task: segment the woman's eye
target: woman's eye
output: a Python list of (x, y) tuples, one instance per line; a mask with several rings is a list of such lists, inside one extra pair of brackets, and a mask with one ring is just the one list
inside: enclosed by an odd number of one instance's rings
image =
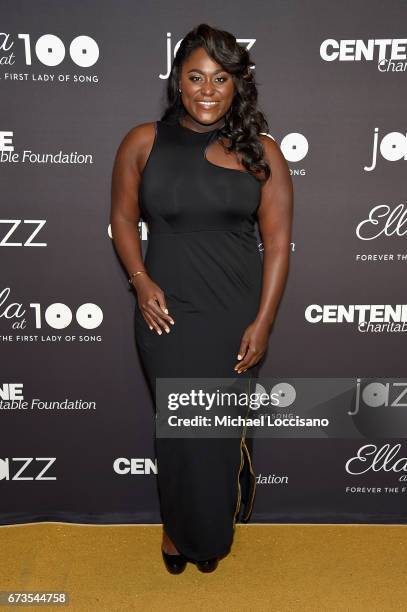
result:
[[(195, 75), (194, 75), (190, 77), (190, 79), (191, 81), (196, 82), (196, 80), (198, 80), (202, 77)], [(227, 77), (217, 77), (216, 79), (223, 83), (224, 82), (227, 80)]]

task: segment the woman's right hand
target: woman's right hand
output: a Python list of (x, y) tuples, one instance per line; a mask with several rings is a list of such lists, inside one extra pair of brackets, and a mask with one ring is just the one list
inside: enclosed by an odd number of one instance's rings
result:
[(155, 329), (157, 333), (161, 335), (163, 329), (169, 334), (170, 328), (167, 322), (173, 325), (175, 324), (174, 320), (168, 313), (164, 292), (146, 273), (135, 276), (132, 283), (137, 293), (139, 307), (144, 319), (151, 330)]

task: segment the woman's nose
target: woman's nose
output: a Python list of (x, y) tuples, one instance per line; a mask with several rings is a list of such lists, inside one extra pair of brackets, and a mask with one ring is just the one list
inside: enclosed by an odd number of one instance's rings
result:
[(210, 95), (214, 93), (215, 89), (214, 85), (210, 82), (205, 82), (202, 86), (202, 93), (203, 91), (206, 95)]

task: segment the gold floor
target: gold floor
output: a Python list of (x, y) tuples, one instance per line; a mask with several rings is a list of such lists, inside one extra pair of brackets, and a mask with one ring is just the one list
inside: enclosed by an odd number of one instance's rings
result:
[[(232, 552), (222, 560), (214, 574), (203, 574), (193, 565), (188, 564), (184, 574), (172, 576), (165, 570), (160, 553), (161, 525), (94, 526), (59, 523), (43, 523), (0, 527), (1, 591), (66, 591), (71, 600), (68, 606), (36, 606), (35, 609), (100, 612), (151, 611), (169, 612), (218, 611), (248, 612), (323, 611), (381, 611), (407, 610), (407, 559), (405, 526), (358, 525), (268, 525), (250, 524), (237, 526)], [(21, 607), (0, 606), (0, 611), (22, 609)]]

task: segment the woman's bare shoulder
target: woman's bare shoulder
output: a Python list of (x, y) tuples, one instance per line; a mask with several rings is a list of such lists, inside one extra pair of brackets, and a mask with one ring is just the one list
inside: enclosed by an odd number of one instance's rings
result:
[(259, 135), (259, 139), (263, 146), (265, 150), (266, 154), (272, 158), (279, 157), (281, 156), (281, 150), (278, 144), (275, 140), (270, 134), (262, 133)]
[(129, 129), (120, 142), (117, 152), (117, 156), (124, 157), (128, 160), (137, 164), (141, 169), (153, 145), (156, 132), (156, 121), (151, 122), (147, 122), (136, 125)]
[(137, 143), (138, 142), (142, 143), (143, 141), (152, 137), (154, 138), (156, 127), (156, 122), (152, 121), (139, 124), (131, 128), (126, 134), (124, 138), (125, 139), (127, 138), (129, 141)]
[(270, 134), (266, 134), (262, 133), (259, 137), (264, 149), (265, 156), (274, 174), (280, 173), (288, 178), (290, 176), (288, 164), (282, 151), (279, 144), (277, 142)]

